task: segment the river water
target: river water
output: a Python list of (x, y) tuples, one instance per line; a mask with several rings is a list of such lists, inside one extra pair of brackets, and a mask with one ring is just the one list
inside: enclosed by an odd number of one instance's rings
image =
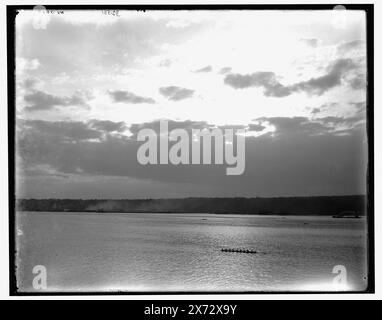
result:
[[(366, 219), (335, 219), (331, 217), (293, 216), (263, 216), (211, 214), (91, 213), (51, 212), (18, 212), (16, 216), (17, 278), (19, 291), (37, 291), (33, 286), (33, 268), (38, 264), (46, 269), (47, 291), (144, 291), (157, 292), (161, 291), (234, 292), (273, 291), (310, 291), (365, 290), (367, 272)], [(256, 250), (256, 254), (221, 252), (222, 248), (242, 248)], [(337, 275), (331, 272), (336, 265), (341, 267), (342, 285), (333, 285), (333, 279)]]

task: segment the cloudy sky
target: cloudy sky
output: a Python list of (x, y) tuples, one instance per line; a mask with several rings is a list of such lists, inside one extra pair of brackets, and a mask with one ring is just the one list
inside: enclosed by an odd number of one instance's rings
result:
[[(18, 197), (37, 198), (127, 198), (208, 196), (286, 196), (364, 194), (365, 188), (367, 159), (366, 116), (366, 57), (365, 16), (362, 11), (321, 11), (149, 11), (145, 12), (119, 11), (119, 18), (97, 11), (71, 11), (49, 14), (21, 11), (16, 18), (16, 73), (17, 187)], [(225, 165), (164, 165), (142, 166), (137, 162), (136, 153), (139, 146), (135, 136), (140, 128), (157, 128), (160, 119), (169, 119), (171, 128), (246, 128), (246, 169), (242, 176), (225, 176)]]

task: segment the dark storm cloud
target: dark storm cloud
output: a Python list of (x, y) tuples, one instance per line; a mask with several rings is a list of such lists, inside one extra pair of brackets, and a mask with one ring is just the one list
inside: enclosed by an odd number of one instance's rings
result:
[(282, 84), (277, 80), (277, 76), (272, 72), (257, 72), (250, 74), (234, 74), (232, 73), (225, 76), (224, 83), (236, 89), (242, 89), (252, 87), (258, 87), (263, 88), (264, 96), (277, 97), (283, 97), (288, 96), (294, 92), (298, 92), (300, 91), (315, 95), (321, 95), (325, 92), (337, 86), (341, 85), (344, 76), (353, 70), (357, 69), (357, 65), (352, 59), (338, 59), (326, 68), (327, 73), (325, 75), (313, 78), (309, 80), (296, 83), (295, 84), (286, 86)]
[(255, 119), (253, 119), (261, 123), (265, 122), (274, 126), (276, 132), (268, 134), (275, 136), (290, 137), (304, 135), (308, 136), (331, 135), (335, 135), (339, 132), (338, 128), (344, 126), (351, 130), (357, 126), (357, 124), (365, 122), (365, 116), (361, 114), (357, 114), (349, 117), (340, 117), (332, 116), (310, 119), (306, 117), (266, 117)]
[(49, 110), (56, 107), (65, 106), (80, 106), (88, 108), (85, 97), (81, 94), (77, 93), (71, 96), (57, 96), (53, 95), (40, 91), (34, 91), (31, 93), (29, 93), (24, 96), (24, 99), (28, 104), (26, 108), (30, 111)]
[(162, 95), (168, 99), (173, 101), (177, 101), (192, 97), (194, 92), (194, 90), (192, 90), (175, 86), (169, 86), (165, 87), (160, 87), (159, 91)]
[(139, 96), (135, 94), (125, 90), (116, 90), (114, 91), (108, 91), (109, 96), (110, 95), (114, 102), (122, 102), (134, 104), (139, 104), (143, 103), (154, 104), (155, 100), (151, 98)]
[(48, 166), (40, 166), (38, 165), (34, 167), (25, 168), (24, 173), (26, 176), (31, 177), (44, 177), (46, 176), (63, 178), (68, 179), (69, 177), (68, 175), (55, 173), (55, 171), (51, 168)]
[[(293, 195), (310, 194), (353, 194), (365, 192), (366, 170), (366, 149), (365, 136), (363, 130), (348, 130), (345, 135), (329, 132), (324, 129), (325, 133), (316, 134), (322, 130), (321, 124), (302, 124), (300, 120), (290, 122), (288, 128), (279, 126), (277, 134), (273, 136), (266, 134), (256, 138), (248, 138), (246, 144), (247, 159), (246, 172), (253, 179), (251, 184), (248, 178), (246, 185), (261, 194), (266, 190), (266, 194), (278, 195), (283, 194)], [(294, 130), (292, 123), (296, 124)]]
[[(168, 126), (169, 131), (176, 129), (184, 129), (190, 133), (193, 129), (200, 129), (200, 130), (212, 128), (214, 126), (204, 121), (197, 121), (187, 120), (183, 121), (167, 120)], [(160, 119), (149, 122), (136, 124), (132, 124), (129, 129), (135, 138), (139, 131), (143, 129), (151, 129), (158, 133), (160, 132)]]
[(193, 71), (196, 73), (207, 73), (212, 71), (212, 66), (209, 65), (209, 66), (204, 67), (200, 69)]
[(308, 46), (313, 47), (315, 47), (313, 48), (317, 47), (318, 43), (318, 39), (317, 39), (311, 38), (313, 39), (300, 39), (299, 41), (303, 43)]
[(89, 123), (91, 127), (97, 130), (105, 131), (110, 132), (121, 132), (125, 130), (126, 128), (126, 126), (124, 122), (115, 122), (108, 120), (91, 120)]
[[(106, 176), (131, 177), (141, 180), (148, 179), (165, 183), (193, 183), (204, 187), (205, 195), (215, 194), (222, 196), (232, 194), (255, 196), (345, 194), (363, 193), (365, 189), (366, 173), (366, 156), (365, 125), (346, 130), (346, 135), (338, 134), (330, 129), (338, 119), (322, 119), (318, 121), (302, 117), (287, 118), (275, 117), (257, 119), (259, 123), (271, 123), (275, 128), (275, 134), (265, 134), (258, 137), (246, 137), (246, 170), (242, 176), (225, 176), (225, 167), (213, 165), (193, 165), (183, 166), (161, 165), (143, 166), (138, 163), (136, 158), (137, 150), (141, 144), (134, 140), (120, 136), (107, 135), (105, 138), (94, 141), (88, 138), (99, 137), (102, 133), (89, 128), (89, 123), (47, 122), (30, 121), (22, 125), (22, 134), (18, 134), (17, 145), (23, 168), (48, 167), (56, 174), (83, 174), (88, 177), (101, 175)], [(202, 127), (207, 125), (203, 122), (186, 121), (173, 123), (174, 126), (186, 128), (197, 126)], [(70, 183), (70, 179), (65, 179), (66, 183)], [(151, 126), (158, 126), (156, 121)], [(137, 124), (135, 132), (139, 129)]]
[(353, 127), (359, 123), (360, 122), (365, 123), (366, 119), (366, 115), (360, 112), (356, 114), (356, 115), (348, 117), (338, 117), (330, 116), (321, 118), (317, 118), (316, 120), (322, 122), (322, 123), (336, 126), (339, 125), (345, 125), (349, 127)]
[(251, 131), (259, 132), (265, 129), (266, 127), (262, 125), (258, 124), (249, 124), (248, 126), (248, 130)]
[(281, 136), (298, 136), (303, 134), (308, 136), (311, 135), (311, 136), (321, 134), (328, 133), (331, 128), (330, 128), (319, 122), (310, 120), (306, 117), (264, 117), (255, 120), (262, 122), (267, 122), (275, 127), (274, 135)]
[(45, 139), (52, 139), (55, 141), (59, 140), (64, 141), (74, 142), (84, 140), (101, 138), (102, 134), (100, 131), (90, 128), (86, 123), (77, 121), (59, 121), (55, 122), (40, 120), (19, 120), (21, 126), (28, 128), (26, 131), (44, 138)]

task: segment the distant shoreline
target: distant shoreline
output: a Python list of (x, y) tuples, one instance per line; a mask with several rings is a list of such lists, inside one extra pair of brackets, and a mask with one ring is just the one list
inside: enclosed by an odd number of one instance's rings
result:
[[(333, 215), (327, 214), (273, 214), (239, 213), (204, 213), (196, 212), (192, 213), (168, 212), (106, 212), (84, 211), (74, 212), (68, 211), (16, 211), (16, 213), (27, 213), (34, 214), (32, 213), (49, 214), (64, 214), (69, 215), (73, 214), (94, 215), (98, 215), (102, 216), (107, 215), (125, 215), (134, 214), (151, 215), (149, 214), (158, 215), (199, 215), (206, 216), (210, 215), (233, 216), (240, 216), (273, 217), (327, 217), (338, 218)], [(345, 216), (339, 218), (343, 219), (362, 219), (366, 218), (366, 215), (361, 215), (356, 217), (354, 216)]]
[(335, 218), (365, 216), (366, 212), (366, 196), (362, 195), (354, 195), (350, 196), (333, 196), (299, 197), (257, 198), (195, 198), (163, 199), (128, 199), (122, 200), (95, 199), (91, 200), (71, 199), (16, 199), (15, 210), (20, 211), (45, 212), (77, 212), (100, 213), (156, 213), (179, 214), (208, 214), (257, 215), (261, 216), (272, 215), (286, 216), (291, 215), (332, 216)]

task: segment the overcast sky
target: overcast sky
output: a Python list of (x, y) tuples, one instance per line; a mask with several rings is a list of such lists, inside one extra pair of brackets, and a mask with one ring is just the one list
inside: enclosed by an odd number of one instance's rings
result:
[[(101, 11), (66, 11), (62, 14), (36, 15), (29, 11), (21, 11), (16, 18), (17, 197), (38, 198), (128, 198), (210, 196), (287, 196), (364, 194), (367, 162), (366, 117), (366, 69), (365, 14), (360, 11), (343, 12), (329, 11), (156, 11), (139, 12), (119, 11), (119, 17), (103, 15)], [(136, 140), (137, 131), (142, 128), (157, 128), (159, 119), (169, 119), (171, 128), (193, 128), (230, 127), (246, 129), (246, 169), (242, 176), (225, 176), (225, 166), (183, 165), (142, 166), (137, 162), (136, 151), (140, 144)]]

